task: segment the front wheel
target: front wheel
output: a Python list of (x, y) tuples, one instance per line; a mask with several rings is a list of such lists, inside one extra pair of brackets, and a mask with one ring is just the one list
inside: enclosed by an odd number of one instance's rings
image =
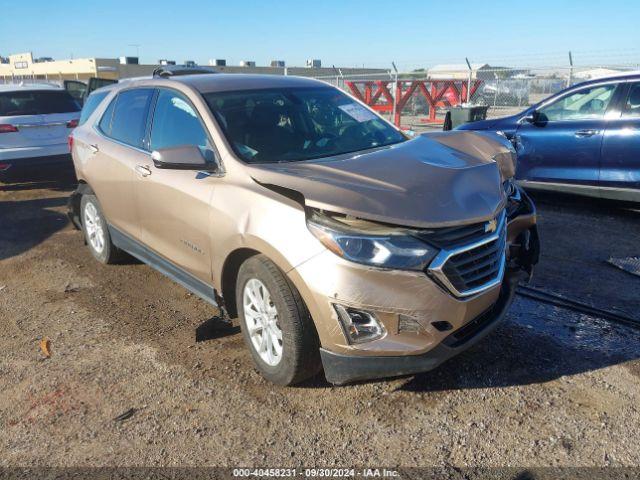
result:
[(264, 255), (257, 255), (250, 258), (240, 267), (236, 290), (237, 309), (243, 336), (258, 369), (267, 380), (280, 385), (289, 385), (298, 383), (318, 373), (321, 367), (319, 352), (319, 342), (314, 325), (306, 306), (295, 286), (290, 282), (279, 268)]

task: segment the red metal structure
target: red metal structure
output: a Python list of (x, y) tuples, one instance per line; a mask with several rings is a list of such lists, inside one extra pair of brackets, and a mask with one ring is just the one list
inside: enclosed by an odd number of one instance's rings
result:
[[(428, 121), (434, 123), (442, 123), (443, 119), (438, 119), (436, 115), (438, 107), (449, 107), (457, 105), (467, 100), (468, 85), (466, 80), (398, 80), (396, 85), (395, 106), (394, 111), (394, 96), (389, 88), (393, 88), (394, 80), (372, 80), (344, 81), (353, 95), (377, 111), (387, 113), (395, 113), (393, 120), (394, 124), (399, 127), (403, 110), (413, 95), (418, 91), (425, 99), (429, 110)], [(482, 82), (481, 80), (473, 80), (469, 97), (472, 97)]]

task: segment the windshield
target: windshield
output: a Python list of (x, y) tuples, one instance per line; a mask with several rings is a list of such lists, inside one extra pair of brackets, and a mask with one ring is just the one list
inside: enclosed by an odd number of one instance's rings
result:
[(405, 137), (369, 110), (340, 91), (330, 87), (290, 88), (208, 93), (203, 95), (237, 155), (249, 163), (297, 161), (336, 155), (388, 145), (404, 141)]

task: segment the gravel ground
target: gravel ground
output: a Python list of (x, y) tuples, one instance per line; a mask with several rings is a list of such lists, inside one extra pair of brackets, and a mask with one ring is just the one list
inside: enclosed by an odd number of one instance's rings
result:
[[(64, 216), (66, 199), (72, 187), (68, 179), (0, 184), (0, 466), (382, 466), (640, 466), (640, 360), (640, 331), (518, 297), (507, 321), (487, 340), (433, 372), (400, 379), (333, 388), (320, 377), (296, 388), (281, 388), (265, 382), (254, 369), (237, 327), (219, 320), (214, 309), (147, 266), (135, 263), (106, 267), (95, 262)], [(631, 315), (640, 311), (640, 279), (603, 264), (609, 255), (638, 255), (639, 214), (606, 206), (548, 199), (540, 200), (541, 228), (545, 251), (534, 285), (604, 308), (620, 307)], [(51, 358), (45, 358), (39, 345), (44, 336), (50, 340)]]

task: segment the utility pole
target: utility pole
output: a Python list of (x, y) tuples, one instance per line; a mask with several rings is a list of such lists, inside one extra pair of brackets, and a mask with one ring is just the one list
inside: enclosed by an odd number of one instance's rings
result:
[(568, 84), (567, 86), (571, 86), (573, 82), (573, 60), (571, 51), (568, 52), (569, 56), (569, 59), (570, 67), (569, 71)]
[(131, 47), (135, 47), (136, 49), (136, 56), (138, 59), (139, 62), (139, 50), (141, 45), (139, 44), (130, 44), (127, 46)]
[(398, 71), (396, 66), (393, 60), (391, 63), (394, 70), (394, 87), (392, 116), (392, 120), (394, 124), (398, 127), (400, 127), (400, 123), (399, 118), (396, 124), (397, 104), (399, 100), (398, 81)]
[(467, 82), (467, 95), (466, 102), (468, 103), (470, 102), (471, 92), (472, 71), (472, 67), (467, 57), (465, 57), (465, 60), (469, 70)]

